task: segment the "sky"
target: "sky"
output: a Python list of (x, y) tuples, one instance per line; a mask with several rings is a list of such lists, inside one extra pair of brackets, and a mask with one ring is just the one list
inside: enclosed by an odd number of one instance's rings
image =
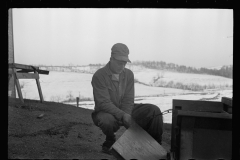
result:
[(30, 65), (85, 65), (99, 63), (104, 64), (108, 62), (111, 54), (111, 47), (116, 43), (123, 43), (127, 45), (129, 49), (129, 59), (132, 61), (161, 61), (198, 68), (203, 67), (212, 67), (233, 64), (233, 9), (136, 9), (114, 8), (116, 9), (78, 8), (34, 8), (13, 8), (13, 25), (14, 53), (15, 63)]

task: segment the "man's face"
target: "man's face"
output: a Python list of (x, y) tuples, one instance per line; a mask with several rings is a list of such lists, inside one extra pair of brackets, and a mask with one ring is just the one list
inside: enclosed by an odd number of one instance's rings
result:
[(121, 61), (116, 59), (112, 57), (110, 59), (110, 67), (113, 73), (118, 74), (120, 74), (123, 70), (125, 67), (127, 63), (126, 61)]

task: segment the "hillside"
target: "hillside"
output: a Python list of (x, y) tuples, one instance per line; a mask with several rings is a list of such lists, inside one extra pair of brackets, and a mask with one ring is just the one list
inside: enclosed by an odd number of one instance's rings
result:
[[(24, 104), (21, 104), (19, 99), (9, 98), (8, 101), (8, 158), (11, 159), (111, 159), (115, 159), (113, 156), (105, 154), (101, 152), (101, 145), (105, 138), (98, 127), (95, 126), (92, 121), (90, 115), (92, 111), (87, 109), (79, 108), (69, 105), (59, 103), (49, 102), (40, 103), (39, 101), (26, 99)], [(168, 150), (170, 149), (170, 124), (164, 124), (163, 143), (163, 147)], [(125, 130), (123, 126), (117, 133), (117, 139), (121, 136)]]
[[(206, 68), (197, 69), (189, 67), (184, 67), (173, 64), (169, 64), (160, 62), (142, 61), (144, 62), (133, 62), (132, 64), (128, 64), (125, 66), (134, 72), (135, 78), (135, 82), (141, 84), (150, 86), (181, 89), (195, 91), (202, 91), (206, 89), (219, 89), (232, 88), (232, 66), (222, 66), (219, 70)], [(52, 71), (63, 72), (70, 72), (91, 74), (95, 73), (98, 69), (104, 66), (103, 64), (90, 64), (92, 65), (80, 66), (40, 66), (41, 69)]]
[(161, 61), (137, 61), (132, 63), (130, 64), (133, 65), (140, 65), (150, 69), (156, 69), (160, 70), (173, 71), (181, 73), (187, 73), (202, 74), (206, 74), (220, 76), (228, 78), (232, 78), (233, 65), (224, 65), (216, 67), (208, 68), (203, 67), (199, 68), (192, 67), (183, 65), (180, 65), (172, 63), (168, 63)]
[[(219, 72), (223, 70), (227, 74), (231, 74), (232, 66), (223, 67), (219, 70), (214, 70), (203, 68), (201, 70), (195, 72), (193, 71), (183, 71), (169, 68), (167, 64), (163, 65), (167, 68), (162, 67), (157, 63), (154, 65), (149, 65), (152, 64), (144, 62), (140, 63), (127, 64), (126, 67), (133, 71), (135, 78), (135, 82), (146, 85), (159, 87), (174, 88), (189, 90), (198, 91), (206, 89), (213, 89), (227, 87), (232, 87), (232, 81), (231, 77), (225, 77), (220, 74), (220, 75), (215, 74), (211, 74), (211, 72)], [(76, 66), (40, 66), (41, 69), (45, 70), (61, 72), (70, 72), (81, 73), (92, 74), (105, 65), (97, 64), (96, 65)]]

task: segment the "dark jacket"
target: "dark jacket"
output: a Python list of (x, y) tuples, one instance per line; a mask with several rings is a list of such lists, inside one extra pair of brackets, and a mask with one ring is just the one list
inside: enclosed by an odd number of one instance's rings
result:
[(124, 113), (132, 114), (131, 113), (132, 109), (134, 105), (134, 76), (132, 71), (126, 68), (123, 71), (119, 76), (119, 82), (115, 80), (114, 79), (113, 75), (109, 67), (109, 63), (106, 63), (108, 64), (104, 67), (96, 71), (92, 78), (92, 82), (91, 82), (93, 89), (93, 93), (95, 104), (95, 112), (99, 112), (101, 111), (109, 113), (113, 115), (117, 120), (121, 120)]

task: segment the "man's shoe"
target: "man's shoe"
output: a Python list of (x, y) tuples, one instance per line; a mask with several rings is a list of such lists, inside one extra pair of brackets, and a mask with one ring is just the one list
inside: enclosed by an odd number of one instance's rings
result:
[(111, 154), (111, 148), (112, 146), (115, 142), (116, 141), (115, 137), (110, 138), (108, 137), (107, 137), (105, 142), (103, 143), (102, 148), (102, 152), (109, 154)]
[(102, 146), (102, 152), (107, 154), (112, 155), (111, 151), (111, 147), (109, 148), (105, 146)]

